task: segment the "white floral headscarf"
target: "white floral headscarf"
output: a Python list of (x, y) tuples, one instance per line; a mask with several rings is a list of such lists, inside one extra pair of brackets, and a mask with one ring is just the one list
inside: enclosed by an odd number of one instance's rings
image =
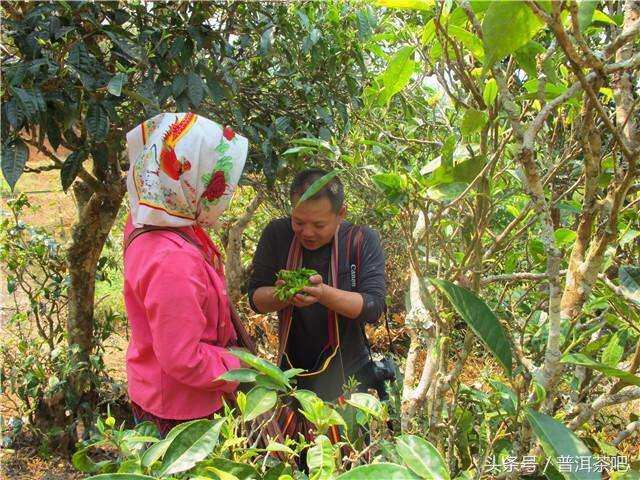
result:
[(193, 113), (161, 113), (137, 126), (127, 134), (127, 146), (130, 163), (127, 184), (131, 207), (131, 217), (135, 228), (146, 225), (179, 227), (197, 224), (203, 226), (215, 226), (217, 220), (226, 208), (241, 175), (248, 151), (248, 140), (237, 134), (229, 127), (223, 127), (208, 119)]

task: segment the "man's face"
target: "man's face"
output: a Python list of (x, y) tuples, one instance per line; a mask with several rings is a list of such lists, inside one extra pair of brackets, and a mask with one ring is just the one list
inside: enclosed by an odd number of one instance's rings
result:
[[(294, 233), (301, 243), (303, 247), (309, 250), (315, 250), (329, 243), (332, 239), (337, 229), (344, 218), (346, 210), (344, 204), (337, 214), (333, 212), (330, 200), (326, 197), (319, 197), (321, 198), (308, 200), (296, 206), (291, 212), (292, 226)], [(298, 198), (294, 197), (292, 201), (293, 206), (297, 204)]]

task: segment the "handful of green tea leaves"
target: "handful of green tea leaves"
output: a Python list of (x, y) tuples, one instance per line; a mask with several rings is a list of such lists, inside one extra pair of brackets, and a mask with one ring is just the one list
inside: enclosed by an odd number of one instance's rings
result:
[(309, 277), (319, 274), (315, 270), (304, 268), (296, 270), (280, 270), (277, 275), (277, 279), (286, 282), (282, 285), (277, 285), (275, 288), (275, 295), (278, 300), (285, 301), (301, 291), (305, 286), (310, 285)]

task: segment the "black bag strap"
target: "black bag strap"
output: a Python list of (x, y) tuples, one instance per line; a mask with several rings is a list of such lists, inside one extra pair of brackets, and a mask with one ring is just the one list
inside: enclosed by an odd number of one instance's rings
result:
[[(360, 280), (362, 243), (364, 234), (361, 226), (355, 225), (349, 231), (347, 239), (347, 254), (351, 286), (351, 290), (355, 291)], [(389, 325), (389, 315), (387, 307), (385, 302), (383, 314), (385, 326), (387, 335), (389, 351), (394, 354), (393, 342)], [(360, 326), (371, 357), (371, 347), (363, 325)]]

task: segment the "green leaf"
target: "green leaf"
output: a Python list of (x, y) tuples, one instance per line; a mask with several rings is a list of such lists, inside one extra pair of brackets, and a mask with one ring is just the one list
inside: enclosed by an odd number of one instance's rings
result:
[[(574, 433), (564, 425), (548, 415), (535, 411), (529, 408), (526, 412), (527, 418), (547, 457), (555, 464), (560, 456), (576, 459), (583, 457), (591, 457), (591, 452)], [(569, 480), (584, 480), (601, 479), (601, 474), (597, 472), (593, 468), (593, 471), (583, 470), (576, 472), (562, 472), (562, 475)], [(592, 458), (590, 464), (594, 461)]]
[(65, 160), (61, 168), (61, 182), (64, 192), (71, 186), (82, 166), (82, 164), (87, 157), (87, 153), (83, 150), (79, 150), (71, 153)]
[(258, 374), (255, 379), (256, 386), (264, 387), (269, 390), (285, 392), (287, 391), (287, 388), (282, 386), (282, 385), (271, 378), (263, 374)]
[(345, 426), (345, 422), (342, 416), (335, 410), (329, 406), (313, 392), (306, 390), (296, 390), (293, 395), (301, 405), (302, 408), (301, 413), (312, 423), (317, 427), (318, 431), (323, 432), (330, 426), (337, 425), (341, 425)]
[(436, 32), (434, 19), (432, 19), (427, 22), (423, 28), (421, 39), (423, 45), (428, 45), (432, 42), (435, 37)]
[(619, 330), (612, 336), (602, 352), (601, 359), (602, 363), (611, 367), (616, 367), (622, 359), (623, 357), (628, 334), (628, 330)]
[(377, 419), (384, 419), (386, 412), (381, 402), (372, 395), (364, 393), (353, 393), (346, 402), (356, 408)]
[(84, 480), (156, 480), (156, 477), (149, 476), (141, 474), (129, 473), (106, 473), (88, 477)]
[(432, 9), (435, 5), (435, 0), (376, 0), (375, 5), (383, 7), (401, 9), (408, 9), (427, 10)]
[(315, 439), (314, 443), (309, 449), (307, 453), (307, 464), (309, 468), (309, 480), (328, 480), (332, 478), (336, 468), (335, 463), (335, 454), (334, 447), (328, 437), (324, 435), (318, 435)]
[(32, 94), (32, 93), (24, 89), (17, 87), (11, 87), (12, 91), (15, 93), (19, 100), (23, 110), (26, 114), (27, 118), (31, 119), (35, 119), (35, 115), (37, 114), (38, 110), (36, 99)]
[(97, 143), (104, 140), (109, 130), (109, 119), (107, 113), (101, 105), (96, 103), (91, 103), (88, 108), (85, 118), (85, 125), (89, 134), (93, 141)]
[(187, 85), (187, 77), (183, 74), (178, 74), (174, 79), (171, 86), (172, 91), (174, 98), (177, 98), (185, 89)]
[(427, 179), (426, 186), (433, 186), (443, 184), (456, 183), (470, 183), (482, 170), (485, 164), (485, 157), (479, 156), (464, 160), (452, 166), (442, 166), (437, 168)]
[(569, 354), (562, 357), (561, 362), (566, 363), (584, 366), (591, 369), (599, 371), (605, 374), (606, 376), (619, 378), (626, 383), (632, 385), (640, 386), (640, 377), (619, 369), (611, 367), (602, 363), (597, 362), (590, 358), (582, 354)]
[(130, 58), (136, 61), (141, 61), (144, 56), (144, 52), (142, 46), (137, 44), (125, 36), (111, 31), (105, 31), (106, 35), (110, 38), (115, 45), (117, 45), (124, 54)]
[(288, 379), (280, 369), (273, 364), (267, 361), (257, 357), (246, 351), (233, 348), (229, 351), (243, 362), (251, 367), (268, 376), (283, 386), (289, 388), (289, 383)]
[(579, 28), (582, 32), (591, 24), (594, 14), (594, 12), (600, 0), (578, 0), (578, 22)]
[(450, 25), (447, 30), (450, 36), (458, 40), (478, 61), (483, 62), (485, 54), (482, 41), (474, 34), (460, 27), (454, 25)]
[(128, 80), (126, 74), (122, 73), (118, 73), (112, 77), (109, 82), (107, 86), (108, 92), (115, 96), (119, 97), (122, 92), (122, 88), (124, 84)]
[(277, 395), (275, 391), (267, 389), (263, 387), (254, 387), (247, 395), (247, 401), (243, 417), (245, 421), (251, 421), (274, 407), (277, 401)]
[(187, 94), (190, 100), (194, 107), (198, 107), (202, 101), (204, 97), (204, 84), (201, 78), (198, 74), (192, 72), (188, 74), (187, 85)]
[(245, 368), (239, 368), (226, 372), (217, 378), (216, 380), (222, 380), (232, 382), (253, 382), (257, 378), (258, 372), (254, 370)]
[(220, 476), (217, 472), (224, 472), (240, 480), (258, 479), (260, 476), (254, 467), (245, 463), (235, 462), (222, 457), (217, 457), (205, 460), (198, 465), (197, 471), (205, 470), (212, 471)]
[(576, 236), (576, 232), (566, 228), (560, 228), (555, 230), (554, 234), (556, 242), (560, 247), (566, 247), (572, 245), (575, 240)]
[(266, 448), (267, 451), (272, 452), (282, 452), (287, 453), (295, 456), (295, 452), (289, 447), (281, 443), (270, 440)]
[(309, 199), (319, 192), (322, 188), (326, 186), (341, 170), (333, 170), (314, 181), (305, 191), (299, 199), (296, 206)]
[(2, 149), (1, 164), (3, 175), (13, 192), (15, 185), (22, 174), (27, 161), (28, 160), (29, 152), (28, 148), (21, 139), (16, 139), (7, 145), (3, 145)]
[(536, 56), (546, 50), (539, 42), (531, 41), (520, 48), (516, 50), (514, 54), (518, 64), (527, 74), (528, 78), (537, 78), (537, 63)]
[(384, 105), (388, 103), (392, 97), (403, 89), (408, 83), (415, 70), (416, 63), (413, 59), (414, 53), (414, 47), (407, 46), (403, 48), (394, 55), (390, 61), (386, 69), (381, 76), (383, 87), (379, 100), (379, 105)]
[(619, 280), (621, 287), (632, 299), (636, 304), (640, 305), (640, 267), (636, 266), (627, 265), (620, 267), (618, 272)]
[(422, 478), (438, 480), (449, 480), (450, 476), (447, 470), (445, 462), (440, 454), (434, 446), (423, 438), (413, 435), (402, 435), (396, 439), (396, 450), (405, 465)]
[(296, 368), (292, 368), (287, 370), (283, 372), (285, 376), (289, 379), (291, 379), (302, 373), (306, 371), (305, 369)]
[(72, 457), (72, 463), (75, 468), (80, 471), (86, 473), (94, 473), (99, 471), (106, 466), (112, 464), (113, 462), (109, 460), (100, 461), (96, 463), (92, 459), (88, 457), (87, 452), (90, 447), (87, 447), (77, 451)]
[(593, 15), (592, 22), (598, 22), (617, 26), (617, 24), (613, 19), (603, 12), (599, 10), (594, 10)]
[(511, 346), (506, 333), (495, 315), (485, 302), (470, 291), (445, 280), (435, 279), (429, 280), (442, 291), (460, 315), (504, 367), (508, 375), (512, 376), (512, 353)]
[(284, 463), (279, 463), (274, 466), (267, 471), (262, 480), (288, 480), (288, 478), (291, 478), (292, 473), (291, 466)]
[(293, 395), (300, 404), (303, 410), (311, 410), (314, 402), (321, 401), (319, 397), (314, 392), (307, 390), (301, 389), (293, 392)]
[(396, 173), (380, 173), (372, 176), (371, 178), (375, 185), (383, 191), (389, 201), (393, 202), (398, 201), (404, 198), (407, 182), (404, 177)]
[(488, 119), (487, 114), (481, 111), (473, 109), (468, 109), (465, 113), (462, 120), (461, 125), (461, 132), (464, 137), (468, 137), (473, 134), (481, 130), (486, 123)]
[(496, 80), (492, 78), (487, 81), (483, 93), (483, 99), (487, 107), (491, 107), (494, 103), (497, 97), (498, 92), (498, 88)]
[(170, 430), (164, 439), (148, 448), (141, 457), (141, 465), (146, 468), (150, 467), (154, 463), (160, 459), (166, 452), (175, 437), (180, 433), (191, 425), (194, 421), (178, 424)]
[(543, 22), (539, 20), (526, 3), (521, 1), (495, 1), (490, 3), (482, 23), (482, 27), (485, 55), (485, 70), (490, 68), (494, 63), (504, 58), (529, 42), (543, 26)]
[(403, 466), (391, 463), (377, 463), (357, 467), (346, 472), (336, 478), (336, 480), (416, 480), (420, 478), (414, 474), (411, 470)]
[(211, 454), (218, 442), (219, 434), (226, 419), (219, 419), (214, 421), (206, 420), (198, 420), (191, 423), (174, 438), (171, 443), (164, 456), (162, 469), (160, 471), (160, 475), (167, 475), (186, 471), (192, 468), (200, 461), (204, 459)]

